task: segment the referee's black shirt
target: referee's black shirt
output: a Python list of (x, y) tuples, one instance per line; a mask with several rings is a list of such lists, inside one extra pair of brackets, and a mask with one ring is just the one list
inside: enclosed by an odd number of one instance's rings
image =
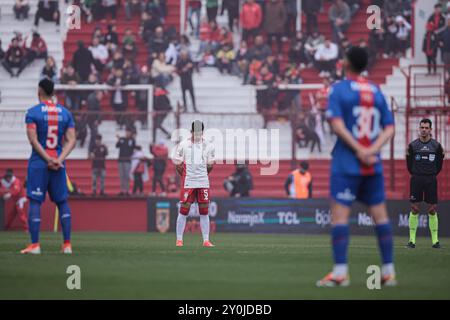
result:
[(408, 145), (407, 162), (408, 170), (411, 175), (428, 176), (434, 176), (438, 175), (442, 168), (444, 155), (444, 152), (441, 144), (434, 139), (430, 139), (428, 142), (423, 142), (419, 139), (417, 139), (412, 142)]

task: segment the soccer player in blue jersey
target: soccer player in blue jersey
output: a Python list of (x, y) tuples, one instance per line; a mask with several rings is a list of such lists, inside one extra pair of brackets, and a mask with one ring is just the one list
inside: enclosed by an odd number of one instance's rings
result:
[(69, 111), (61, 105), (53, 103), (52, 99), (54, 92), (54, 83), (46, 78), (39, 82), (38, 93), (40, 103), (28, 110), (26, 114), (26, 124), (27, 136), (32, 148), (32, 153), (28, 163), (27, 182), (27, 196), (30, 200), (29, 211), (29, 230), (31, 237), (31, 244), (20, 253), (27, 254), (40, 254), (39, 234), (40, 228), (40, 208), (48, 190), (50, 198), (58, 207), (63, 234), (64, 242), (62, 246), (62, 252), (66, 254), (72, 254), (72, 249), (70, 241), (71, 229), (71, 212), (67, 202), (68, 192), (66, 178), (65, 159), (73, 149), (76, 141), (73, 117)]
[(375, 223), (375, 228), (382, 260), (382, 273), (381, 284), (388, 286), (392, 286), (396, 284), (393, 256), (393, 245), (392, 228), (389, 221), (385, 200), (383, 170), (380, 155), (380, 149), (394, 136), (394, 121), (393, 116), (389, 109), (385, 98), (378, 87), (360, 76), (367, 66), (368, 56), (366, 51), (358, 47), (353, 47), (346, 52), (344, 65), (346, 72), (346, 79), (333, 85), (329, 94), (329, 101), (327, 115), (333, 130), (337, 136), (337, 141), (332, 153), (330, 188), (331, 193), (332, 247), (334, 262), (333, 270), (321, 280), (316, 283), (318, 287), (346, 286), (350, 284), (347, 253), (349, 241), (349, 227), (348, 223), (352, 204), (356, 199), (365, 204)]

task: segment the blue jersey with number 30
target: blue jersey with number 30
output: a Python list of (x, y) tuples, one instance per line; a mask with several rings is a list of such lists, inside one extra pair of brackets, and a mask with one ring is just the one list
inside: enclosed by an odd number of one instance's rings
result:
[[(339, 118), (343, 120), (346, 127), (357, 141), (362, 145), (368, 147), (375, 142), (384, 127), (394, 124), (393, 116), (389, 109), (385, 98), (378, 86), (373, 84), (362, 77), (353, 80), (347, 79), (339, 82), (333, 85), (330, 91), (327, 114), (328, 119)], [(368, 167), (361, 164), (353, 150), (343, 141), (338, 138), (332, 153), (332, 164), (331, 169), (333, 174), (340, 174), (362, 176), (373, 175), (382, 173), (382, 162), (378, 154), (378, 162), (373, 166)]]
[[(35, 128), (37, 133), (38, 140), (41, 145), (50, 156), (55, 158), (59, 156), (62, 150), (63, 138), (68, 128), (74, 128), (74, 121), (71, 113), (66, 108), (59, 104), (55, 104), (51, 101), (44, 101), (39, 104), (27, 110), (25, 122), (26, 122), (27, 128)], [(46, 161), (33, 149), (29, 162), (36, 166), (39, 162), (46, 167), (47, 165)]]

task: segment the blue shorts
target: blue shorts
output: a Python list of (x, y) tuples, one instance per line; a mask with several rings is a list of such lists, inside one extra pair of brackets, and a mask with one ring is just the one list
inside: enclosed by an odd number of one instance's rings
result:
[(28, 165), (27, 182), (27, 197), (34, 200), (41, 202), (41, 203), (45, 201), (46, 193), (48, 191), (50, 198), (53, 202), (61, 202), (67, 199), (68, 195), (68, 192), (65, 167), (62, 168), (56, 171), (50, 170), (46, 167), (42, 167), (42, 165), (33, 165), (32, 163)]
[(368, 206), (372, 206), (380, 204), (385, 201), (384, 179), (382, 174), (367, 176), (355, 176), (349, 175), (331, 174), (330, 186), (331, 196), (337, 203), (350, 207), (355, 200), (362, 202)]

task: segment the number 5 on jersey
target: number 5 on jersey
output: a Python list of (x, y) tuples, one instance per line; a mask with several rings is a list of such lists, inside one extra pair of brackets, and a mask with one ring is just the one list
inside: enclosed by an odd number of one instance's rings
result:
[(46, 142), (46, 147), (51, 150), (56, 149), (58, 142), (58, 126), (56, 125), (50, 125), (49, 127), (48, 125), (48, 130)]

